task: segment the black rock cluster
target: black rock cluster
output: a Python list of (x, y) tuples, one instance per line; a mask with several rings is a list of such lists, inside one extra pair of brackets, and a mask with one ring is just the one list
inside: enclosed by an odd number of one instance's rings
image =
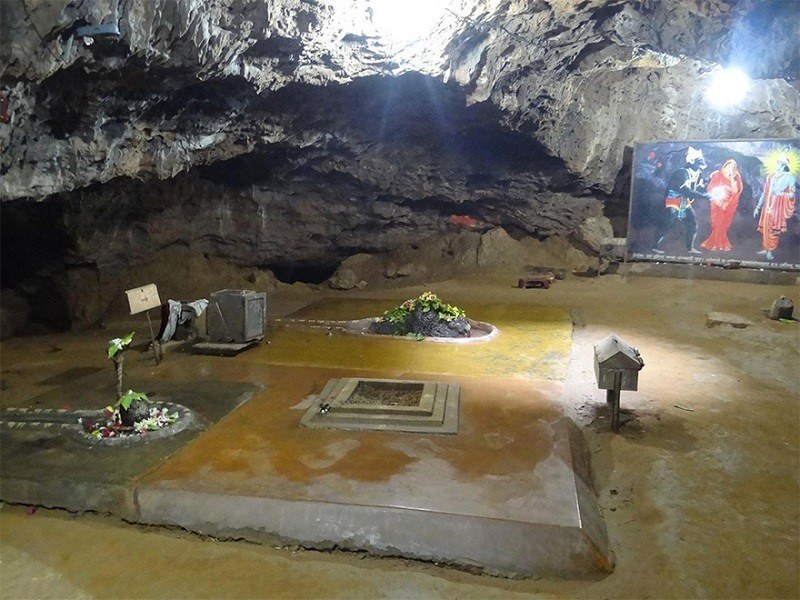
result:
[(435, 337), (458, 338), (470, 336), (471, 326), (467, 317), (459, 317), (449, 321), (443, 319), (434, 311), (426, 312), (419, 306), (411, 312), (402, 323), (394, 323), (384, 320), (379, 320), (372, 323), (368, 329), (372, 333), (387, 335), (417, 335), (427, 337)]

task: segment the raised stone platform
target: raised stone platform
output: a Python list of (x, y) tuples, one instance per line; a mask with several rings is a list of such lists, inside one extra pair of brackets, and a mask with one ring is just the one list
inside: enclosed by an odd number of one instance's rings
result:
[(220, 537), (295, 544), (311, 548), (337, 548), (427, 560), (505, 576), (522, 577), (545, 575), (581, 577), (613, 567), (605, 531), (592, 488), (580, 430), (561, 414), (549, 395), (558, 395), (557, 384), (461, 378), (461, 429), (458, 435), (411, 435), (404, 433), (305, 428), (298, 423), (298, 413), (315, 403), (316, 395), (303, 399), (301, 389), (321, 388), (332, 376), (331, 370), (270, 367), (271, 389), (253, 399), (137, 485), (136, 500), (142, 522), (175, 526)]
[[(179, 526), (202, 534), (299, 545), (311, 548), (337, 548), (428, 560), (503, 576), (522, 577), (547, 575), (581, 577), (612, 568), (613, 561), (592, 486), (582, 435), (571, 421), (562, 417), (555, 401), (562, 389), (557, 383), (459, 377), (462, 394), (460, 431), (457, 436), (306, 428), (298, 424), (298, 411), (309, 408), (317, 396), (302, 397), (306, 389), (318, 389), (341, 373), (324, 368), (259, 367), (270, 385), (186, 446), (203, 428), (249, 397), (257, 388), (252, 384), (212, 381), (184, 382), (154, 381), (146, 388), (153, 397), (179, 399), (198, 414), (201, 422), (171, 437), (127, 446), (98, 447), (61, 428), (13, 427), (2, 432), (2, 501), (113, 513), (131, 521)], [(94, 395), (105, 396), (107, 385), (90, 376), (81, 386), (83, 400), (77, 410), (97, 404)], [(51, 410), (64, 395), (64, 387), (32, 401)], [(436, 381), (408, 381), (423, 389)], [(417, 410), (428, 410), (421, 397)]]
[(353, 378), (342, 378), (329, 381), (301, 419), (301, 425), (313, 428), (338, 428), (342, 429), (452, 434), (458, 432), (459, 385), (452, 383)]

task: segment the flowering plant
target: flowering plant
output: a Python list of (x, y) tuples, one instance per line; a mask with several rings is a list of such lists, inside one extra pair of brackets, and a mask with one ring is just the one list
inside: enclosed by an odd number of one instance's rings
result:
[(406, 318), (417, 309), (421, 309), (424, 312), (435, 312), (440, 319), (449, 322), (461, 317), (465, 317), (465, 312), (461, 309), (444, 302), (435, 294), (427, 290), (415, 299), (408, 299), (398, 306), (385, 312), (381, 320), (397, 325), (403, 324)]

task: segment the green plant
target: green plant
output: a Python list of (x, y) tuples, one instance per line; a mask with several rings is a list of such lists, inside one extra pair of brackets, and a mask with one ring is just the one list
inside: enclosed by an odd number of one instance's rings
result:
[(128, 347), (132, 340), (135, 332), (131, 332), (122, 338), (116, 338), (109, 340), (108, 355), (109, 359), (114, 359), (116, 355), (124, 351)]
[(117, 399), (123, 397), (123, 378), (124, 356), (125, 350), (129, 347), (135, 332), (131, 332), (122, 338), (116, 338), (109, 340), (107, 353), (109, 358), (113, 361), (117, 375)]
[(135, 392), (131, 390), (127, 390), (129, 391), (123, 395), (121, 395), (115, 404), (113, 408), (120, 408), (124, 410), (129, 410), (132, 403), (137, 400), (148, 401), (148, 397), (143, 393)]
[(407, 300), (395, 308), (385, 311), (382, 320), (393, 324), (396, 333), (401, 333), (403, 325), (407, 317), (417, 309), (421, 309), (424, 312), (435, 312), (440, 319), (449, 322), (461, 317), (465, 317), (465, 312), (459, 308), (443, 302), (436, 294), (426, 291), (415, 299), (411, 299)]

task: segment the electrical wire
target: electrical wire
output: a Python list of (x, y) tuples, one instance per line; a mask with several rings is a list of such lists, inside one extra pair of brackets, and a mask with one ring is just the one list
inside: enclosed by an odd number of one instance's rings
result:
[(64, 63), (63, 59), (57, 56), (56, 55), (45, 42), (43, 37), (40, 33), (28, 10), (25, 0), (19, 0), (27, 19), (30, 23), (34, 31), (39, 39), (41, 43), (45, 48), (53, 57), (55, 59), (63, 64)]

